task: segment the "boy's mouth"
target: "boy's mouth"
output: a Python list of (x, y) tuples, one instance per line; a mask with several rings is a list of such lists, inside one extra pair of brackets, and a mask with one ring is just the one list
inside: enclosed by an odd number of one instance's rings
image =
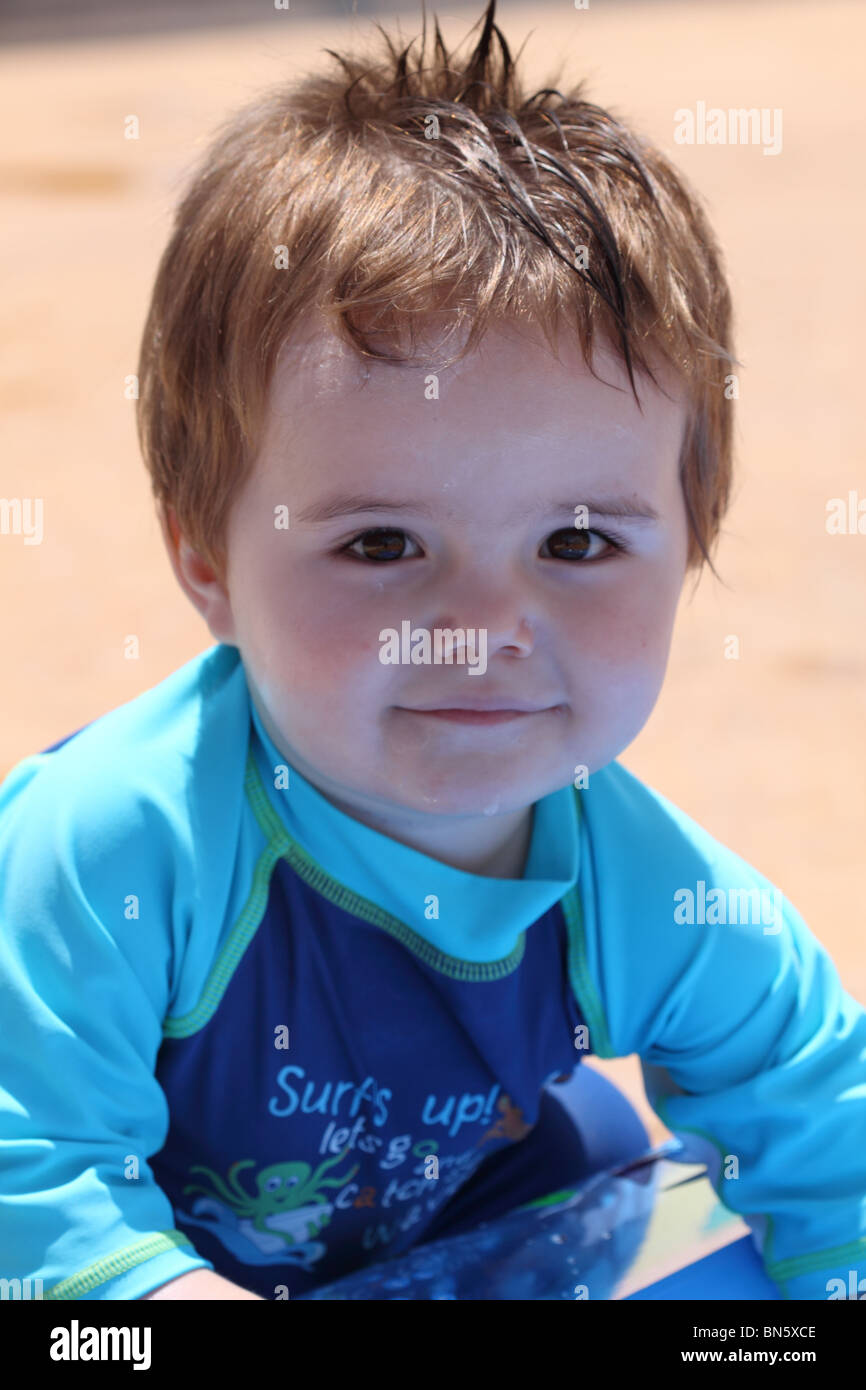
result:
[(509, 707), (480, 707), (476, 706), (431, 708), (427, 709), (402, 707), (407, 712), (424, 717), (430, 717), (458, 723), (480, 725), (500, 724), (560, 709), (563, 706), (555, 706), (517, 708)]
[(472, 724), (496, 724), (528, 717), (532, 714), (542, 711), (522, 711), (506, 709), (493, 710), (455, 709), (446, 708), (438, 710), (414, 710), (410, 712), (424, 716), (442, 719), (452, 722)]

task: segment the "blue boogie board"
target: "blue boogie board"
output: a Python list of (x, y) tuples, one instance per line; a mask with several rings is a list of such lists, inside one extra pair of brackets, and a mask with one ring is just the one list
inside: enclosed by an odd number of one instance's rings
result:
[(400, 1258), (377, 1263), (300, 1297), (311, 1300), (459, 1300), (564, 1301), (636, 1299), (777, 1299), (782, 1297), (765, 1273), (745, 1222), (722, 1206), (706, 1178), (703, 1166), (670, 1161), (683, 1145), (673, 1139), (630, 1164), (594, 1175), (574, 1189), (536, 1200), (470, 1230), (416, 1247)]

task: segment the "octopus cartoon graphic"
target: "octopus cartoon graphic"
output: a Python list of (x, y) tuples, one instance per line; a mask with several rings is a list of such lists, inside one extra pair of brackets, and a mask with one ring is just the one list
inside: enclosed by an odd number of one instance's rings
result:
[(314, 1239), (330, 1221), (333, 1208), (322, 1189), (343, 1187), (358, 1171), (358, 1163), (342, 1176), (323, 1176), (346, 1157), (348, 1146), (339, 1154), (322, 1162), (314, 1171), (308, 1163), (295, 1160), (264, 1167), (255, 1177), (256, 1193), (249, 1192), (240, 1181), (241, 1170), (257, 1167), (254, 1160), (239, 1160), (229, 1167), (225, 1179), (208, 1167), (196, 1164), (188, 1171), (206, 1175), (210, 1186), (197, 1183), (184, 1187), (183, 1194), (202, 1193), (188, 1214), (177, 1212), (178, 1217), (192, 1225), (210, 1229), (237, 1258), (246, 1263), (296, 1263), (308, 1268), (325, 1253), (325, 1245)]

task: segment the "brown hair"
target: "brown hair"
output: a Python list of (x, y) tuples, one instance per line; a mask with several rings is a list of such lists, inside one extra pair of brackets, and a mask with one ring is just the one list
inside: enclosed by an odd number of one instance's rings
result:
[[(137, 428), (163, 528), (170, 508), (188, 542), (224, 579), (226, 526), (232, 499), (254, 461), (276, 357), (306, 312), (314, 309), (361, 354), (396, 362), (415, 361), (416, 329), (434, 310), (465, 340), (452, 361), (472, 350), (494, 318), (540, 325), (549, 343), (561, 325), (577, 333), (589, 369), (595, 332), (623, 360), (635, 395), (634, 369), (653, 377), (652, 361), (665, 360), (686, 385), (689, 413), (679, 467), (689, 524), (688, 568), (707, 562), (728, 505), (731, 481), (732, 405), (723, 388), (731, 363), (731, 302), (719, 248), (698, 198), (665, 158), (606, 111), (582, 99), (583, 83), (565, 93), (548, 87), (526, 97), (490, 0), (477, 45), (462, 65), (446, 49), (437, 21), (431, 62), (427, 63), (426, 12), (420, 51), (398, 50), (383, 29), (383, 51), (370, 60), (330, 52), (338, 67), (268, 91), (221, 126), (182, 198), (159, 266), (140, 350)], [(409, 354), (392, 350), (408, 336)]]

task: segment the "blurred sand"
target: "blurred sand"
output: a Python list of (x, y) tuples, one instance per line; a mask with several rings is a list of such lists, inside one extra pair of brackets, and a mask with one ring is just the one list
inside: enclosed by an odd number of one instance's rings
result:
[[(621, 760), (779, 885), (831, 951), (849, 991), (866, 1003), (864, 848), (866, 840), (866, 535), (827, 536), (825, 503), (856, 488), (866, 498), (858, 341), (865, 314), (862, 60), (866, 11), (856, 3), (593, 4), (581, 13), (563, 0), (555, 4), (503, 4), (500, 20), (514, 51), (530, 31), (527, 71), (538, 86), (564, 61), (565, 80), (590, 77), (590, 98), (612, 107), (666, 149), (705, 197), (728, 258), (737, 306), (741, 385), (737, 498), (716, 563), (727, 588), (705, 575), (693, 599), (685, 592), (665, 687), (653, 717)], [(156, 683), (213, 640), (176, 585), (161, 545), (123, 381), (134, 369), (149, 292), (180, 181), (216, 122), (262, 87), (319, 63), (320, 50), (370, 35), (370, 19), (306, 18), (262, 7), (256, 27), (11, 48), (0, 56), (0, 121), (7, 135), (2, 164), (4, 265), (0, 391), (4, 434), (2, 496), (43, 498), (45, 538), (37, 547), (0, 534), (3, 667), (0, 777), (19, 760)], [(766, 157), (759, 147), (674, 145), (673, 112), (701, 101), (724, 107), (783, 108), (783, 153)], [(643, 1101), (636, 1058), (602, 1065), (635, 1100), (657, 1138), (667, 1133)], [(448, 38), (462, 37), (482, 6), (441, 8)], [(406, 37), (418, 32), (420, 7), (402, 12)], [(124, 117), (140, 117), (141, 139), (123, 139)], [(140, 638), (141, 660), (123, 660), (127, 635)], [(741, 659), (724, 660), (725, 638), (739, 637)]]

